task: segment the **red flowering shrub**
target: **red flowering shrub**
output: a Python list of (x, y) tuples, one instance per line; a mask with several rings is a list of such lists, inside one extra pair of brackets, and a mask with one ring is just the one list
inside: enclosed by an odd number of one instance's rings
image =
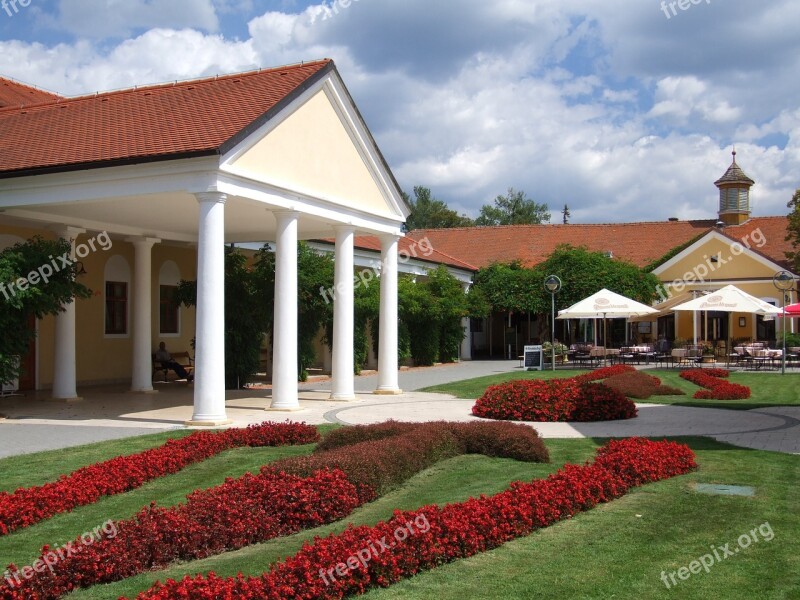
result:
[[(235, 598), (245, 600), (281, 600), (285, 598), (334, 599), (360, 594), (372, 588), (384, 587), (425, 570), (495, 548), (509, 541), (623, 495), (633, 486), (686, 473), (695, 467), (692, 450), (672, 443), (633, 439), (612, 443), (600, 450), (594, 464), (583, 466), (568, 465), (545, 479), (513, 484), (505, 492), (443, 507), (432, 505), (413, 511), (396, 511), (392, 520), (373, 526), (350, 527), (345, 532), (315, 539), (314, 544), (305, 544), (299, 552), (260, 577), (221, 578), (212, 573), (159, 584), (137, 596), (138, 600), (169, 600), (177, 598)], [(411, 533), (401, 540), (395, 534), (403, 528)], [(398, 543), (377, 545), (377, 540), (394, 540)]]
[(640, 399), (646, 399), (656, 395), (685, 395), (683, 391), (677, 388), (662, 385), (660, 379), (640, 371), (632, 371), (612, 376), (604, 380), (604, 384), (609, 387), (619, 391), (626, 397)]
[(696, 399), (715, 399), (724, 400), (745, 399), (750, 398), (751, 392), (750, 388), (744, 385), (732, 383), (723, 379), (729, 375), (728, 371), (721, 369), (692, 369), (682, 371), (680, 376), (696, 385), (707, 389), (699, 390), (692, 396)]
[(472, 412), (475, 416), (494, 419), (532, 421), (564, 421), (573, 411), (580, 394), (580, 385), (574, 378), (567, 379), (535, 380), (517, 380), (488, 387), (482, 396), (473, 407)]
[(584, 383), (580, 389), (580, 396), (568, 420), (575, 422), (588, 422), (631, 419), (637, 417), (637, 409), (634, 403), (619, 391), (601, 383)]
[(613, 376), (636, 371), (634, 367), (630, 365), (618, 365), (620, 364), (599, 368), (587, 373), (572, 378), (582, 383), (592, 382), (606, 379)]
[(378, 424), (350, 426), (337, 429), (326, 434), (314, 452), (318, 453), (366, 441), (379, 440), (417, 430), (446, 428), (460, 443), (459, 454), (481, 454), (487, 456), (502, 457), (529, 462), (549, 462), (549, 455), (547, 449), (535, 429), (527, 426), (509, 423), (487, 422), (456, 423), (450, 422), (406, 423), (389, 420)]
[(94, 503), (101, 497), (122, 493), (136, 488), (151, 480), (180, 471), (188, 465), (200, 462), (231, 448), (247, 446), (273, 446), (314, 443), (320, 438), (316, 428), (300, 423), (265, 423), (258, 425), (252, 425), (245, 429), (230, 429), (218, 432), (199, 431), (182, 438), (169, 440), (161, 446), (136, 454), (118, 457), (82, 468), (53, 482), (28, 488), (21, 488), (12, 493), (0, 492), (0, 536), (47, 519), (58, 513), (69, 512), (76, 507)]
[[(468, 453), (480, 453), (529, 461), (549, 461), (549, 456), (537, 433), (531, 427), (521, 426), (501, 427), (488, 423), (462, 424), (443, 422), (436, 422), (417, 424), (390, 423), (358, 427), (356, 434), (342, 436), (351, 439), (367, 439), (362, 442), (337, 447), (308, 456), (286, 458), (262, 467), (262, 472), (285, 472), (306, 477), (323, 468), (334, 468), (342, 470), (356, 487), (363, 502), (369, 501), (394, 489), (414, 475), (444, 459)], [(369, 439), (374, 431), (380, 435), (389, 429), (401, 434), (380, 439)]]
[(335, 429), (325, 434), (315, 449), (315, 453), (331, 450), (344, 446), (353, 445), (360, 442), (384, 439), (408, 432), (417, 427), (421, 424), (390, 420), (376, 424), (347, 426)]
[(637, 415), (635, 404), (618, 391), (609, 388), (602, 384), (588, 383), (597, 379), (636, 371), (630, 365), (617, 365), (572, 378), (544, 380), (517, 380), (488, 387), (482, 397), (477, 400), (471, 411), (475, 416), (503, 420), (542, 421), (589, 421), (632, 419)]
[[(4, 581), (0, 586), (0, 599), (55, 599), (77, 588), (116, 581), (153, 569), (163, 568), (178, 560), (196, 560), (342, 519), (360, 504), (355, 488), (340, 471), (319, 471), (311, 477), (300, 478), (282, 473), (247, 474), (236, 480), (230, 479), (222, 485), (188, 495), (186, 504), (163, 508), (153, 505), (140, 511), (135, 517), (115, 524), (116, 535), (110, 530), (92, 545), (82, 545), (78, 539), (74, 544), (76, 552), (54, 562), (51, 573), (47, 568), (13, 586)], [(49, 551), (46, 546), (42, 553), (42, 562)], [(10, 572), (13, 579), (16, 568), (12, 566)]]

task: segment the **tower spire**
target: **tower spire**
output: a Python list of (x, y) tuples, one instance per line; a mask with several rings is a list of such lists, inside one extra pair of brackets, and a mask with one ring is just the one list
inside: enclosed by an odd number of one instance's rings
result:
[(720, 191), (719, 210), (719, 219), (727, 225), (738, 225), (750, 219), (750, 189), (756, 182), (746, 175), (736, 162), (737, 152), (734, 145), (732, 152), (732, 163), (726, 172), (715, 184)]

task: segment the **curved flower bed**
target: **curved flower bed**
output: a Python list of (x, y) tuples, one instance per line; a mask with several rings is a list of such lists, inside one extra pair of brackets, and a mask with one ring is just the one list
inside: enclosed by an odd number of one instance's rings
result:
[[(221, 578), (212, 573), (159, 584), (137, 596), (137, 600), (166, 600), (180, 598), (229, 598), (279, 600), (291, 597), (308, 599), (336, 599), (363, 593), (371, 588), (384, 587), (425, 570), (496, 548), (504, 543), (623, 495), (632, 487), (686, 473), (695, 468), (694, 454), (688, 447), (673, 443), (633, 439), (613, 441), (599, 450), (594, 463), (583, 466), (567, 465), (548, 478), (527, 483), (518, 482), (499, 494), (441, 507), (433, 504), (414, 511), (396, 511), (392, 519), (374, 526), (350, 527), (343, 533), (315, 539), (314, 544), (306, 544), (299, 552), (260, 577)], [(390, 539), (402, 528), (409, 528), (409, 524), (417, 524), (415, 532), (401, 541), (376, 548), (376, 541)]]
[[(193, 560), (240, 548), (344, 518), (358, 506), (395, 487), (416, 473), (443, 459), (483, 450), (489, 455), (544, 462), (548, 460), (547, 451), (535, 431), (523, 425), (482, 423), (460, 424), (439, 422), (422, 424), (397, 424), (394, 437), (383, 436), (382, 425), (360, 428), (355, 439), (343, 434), (340, 444), (362, 437), (368, 441), (338, 446), (310, 457), (288, 458), (263, 467), (259, 475), (246, 474), (216, 487), (190, 494), (185, 504), (163, 509), (152, 504), (130, 519), (116, 523), (114, 535), (106, 533), (100, 541), (88, 547), (73, 543), (79, 550), (24, 580), (13, 564), (9, 570), (13, 585), (0, 581), (0, 599), (55, 599), (77, 588), (116, 581), (153, 569), (162, 568), (178, 560)], [(47, 563), (48, 549), (44, 547), (39, 562)], [(374, 434), (383, 439), (369, 439)]]
[(79, 469), (68, 475), (64, 475), (54, 482), (28, 488), (21, 488), (12, 493), (0, 492), (0, 535), (4, 535), (47, 519), (59, 513), (69, 512), (77, 507), (95, 503), (100, 497), (114, 495), (132, 490), (151, 480), (180, 471), (188, 465), (200, 462), (229, 449), (247, 446), (256, 447), (314, 443), (320, 439), (316, 428), (300, 423), (278, 423), (266, 422), (243, 429), (230, 429), (218, 432), (199, 431), (179, 439), (172, 439), (160, 446), (140, 453), (118, 457)]
[(475, 416), (494, 419), (544, 422), (565, 421), (581, 422), (629, 419), (638, 415), (635, 404), (618, 391), (602, 384), (591, 382), (634, 370), (631, 366), (620, 365), (602, 369), (573, 378), (543, 380), (535, 379), (517, 380), (488, 387), (472, 408), (472, 412)]
[(722, 369), (691, 369), (680, 372), (681, 377), (705, 389), (696, 391), (693, 398), (698, 399), (715, 399), (724, 400), (747, 399), (751, 397), (751, 391), (748, 386), (732, 383), (725, 380), (729, 375), (729, 371)]

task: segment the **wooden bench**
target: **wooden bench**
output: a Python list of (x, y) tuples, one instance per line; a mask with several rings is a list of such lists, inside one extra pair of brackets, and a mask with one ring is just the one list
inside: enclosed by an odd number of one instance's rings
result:
[[(174, 361), (183, 367), (190, 376), (193, 375), (194, 369), (194, 360), (188, 352), (177, 352), (175, 353), (171, 353), (173, 362)], [(164, 376), (164, 382), (168, 381), (168, 374), (171, 369), (165, 366), (155, 358), (155, 353), (152, 354), (153, 374), (153, 379), (158, 372), (163, 372)]]

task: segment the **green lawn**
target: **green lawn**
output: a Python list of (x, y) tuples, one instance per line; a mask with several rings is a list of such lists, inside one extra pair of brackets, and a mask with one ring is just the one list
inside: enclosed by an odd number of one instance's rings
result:
[[(800, 596), (800, 457), (738, 448), (702, 438), (681, 439), (695, 449), (701, 469), (696, 473), (636, 489), (625, 497), (492, 551), (421, 575), (384, 590), (371, 591), (366, 597), (371, 599), (556, 598), (753, 598), (786, 599)], [(168, 506), (195, 488), (209, 486), (281, 456), (311, 451), (310, 446), (290, 448), (232, 450), (129, 493), (104, 500), (0, 539), (0, 556), (4, 563), (30, 564), (39, 545), (62, 543), (107, 520), (126, 518), (153, 498)], [(472, 495), (497, 493), (515, 479), (528, 480), (546, 475), (565, 462), (586, 461), (603, 440), (547, 440), (553, 462), (549, 466), (475, 456), (453, 458), (417, 475), (402, 488), (356, 511), (347, 522), (372, 524), (388, 517), (395, 508), (410, 509), (430, 503), (460, 502)], [(273, 562), (297, 551), (305, 540), (345, 528), (342, 522), (278, 540), (109, 585), (76, 592), (70, 598), (112, 598), (134, 595), (157, 579), (213, 570), (223, 575), (261, 573)], [(737, 537), (768, 521), (775, 539), (762, 541), (668, 591), (660, 578), (662, 570), (670, 573), (707, 553), (711, 545), (736, 544)], [(74, 458), (90, 451), (99, 460), (119, 453), (122, 442), (107, 442), (85, 449), (0, 460), (0, 474), (12, 465), (17, 479), (21, 479), (26, 460), (30, 460), (29, 484), (39, 483), (48, 477), (33, 470), (48, 462), (75, 467)], [(693, 490), (694, 483), (719, 483), (755, 486), (757, 495), (751, 498), (702, 495)], [(126, 441), (144, 447), (164, 440), (162, 435)]]
[[(680, 377), (677, 369), (646, 370), (650, 374), (659, 377), (665, 385), (676, 387), (685, 391), (686, 396), (655, 396), (641, 402), (655, 403), (708, 408), (708, 407), (747, 410), (772, 406), (800, 406), (800, 374), (791, 373), (784, 375), (773, 372), (760, 373), (746, 372), (732, 372), (729, 381), (749, 386), (751, 390), (751, 398), (746, 400), (694, 400), (692, 396), (698, 387)], [(445, 393), (464, 399), (478, 399), (488, 386), (512, 380), (529, 378), (533, 379), (557, 377), (569, 377), (587, 372), (586, 370), (530, 371), (517, 370), (512, 372), (482, 377), (425, 388), (421, 391)]]

